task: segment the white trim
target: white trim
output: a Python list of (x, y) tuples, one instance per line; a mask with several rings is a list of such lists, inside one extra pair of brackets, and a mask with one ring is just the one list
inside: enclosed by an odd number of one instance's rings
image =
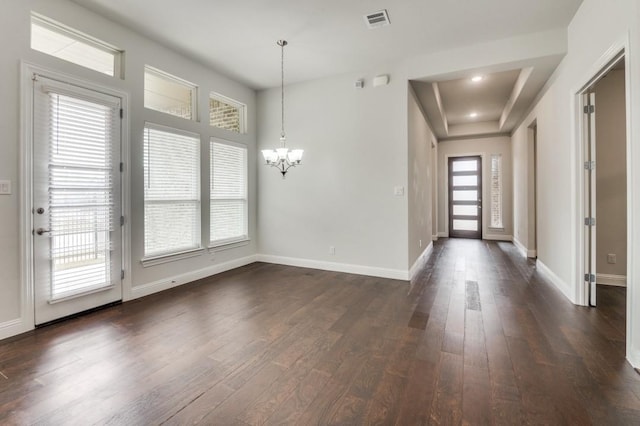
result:
[(536, 250), (528, 250), (517, 238), (513, 238), (513, 242), (523, 256), (529, 258), (534, 258), (538, 255)]
[(564, 281), (559, 277), (547, 266), (540, 260), (538, 259), (536, 263), (537, 270), (547, 279), (561, 291), (572, 303), (576, 303), (573, 296), (573, 287)]
[(0, 340), (20, 334), (33, 329), (33, 326), (29, 326), (23, 322), (23, 318), (14, 319), (6, 322), (0, 323)]
[(436, 235), (432, 235), (432, 241), (437, 241), (439, 237), (439, 236), (437, 233)]
[(186, 273), (164, 278), (157, 281), (133, 287), (130, 300), (146, 296), (191, 282), (218, 274), (224, 272), (254, 263), (258, 260), (255, 255), (245, 257), (233, 260)]
[(437, 236), (441, 238), (448, 238), (449, 236), (447, 231), (440, 231)]
[(382, 268), (360, 265), (347, 264), (343, 263), (321, 261), (308, 259), (279, 256), (258, 254), (257, 257), (258, 261), (268, 263), (299, 267), (308, 268), (347, 273), (385, 278), (408, 281), (409, 279), (409, 271), (405, 270)]
[(192, 249), (176, 252), (169, 253), (146, 257), (140, 260), (140, 262), (144, 268), (157, 265), (171, 262), (199, 256), (204, 253), (205, 249), (201, 247)]
[(487, 234), (483, 236), (483, 240), (494, 241), (506, 241), (511, 242), (513, 241), (513, 237), (511, 235), (495, 234)]
[(607, 274), (596, 274), (596, 283), (599, 284), (612, 286), (625, 287), (627, 286), (627, 277), (623, 275)]
[[(209, 92), (208, 112), (208, 122), (210, 126), (223, 130), (235, 133), (242, 134), (247, 134), (247, 105), (230, 97), (226, 96), (214, 91)], [(210, 101), (215, 100), (237, 108), (239, 116), (239, 132), (237, 132), (216, 126), (211, 125), (211, 116)]]
[(415, 277), (417, 273), (426, 263), (431, 255), (433, 251), (433, 242), (430, 242), (423, 252), (420, 254), (410, 269), (409, 274), (409, 280), (411, 280)]

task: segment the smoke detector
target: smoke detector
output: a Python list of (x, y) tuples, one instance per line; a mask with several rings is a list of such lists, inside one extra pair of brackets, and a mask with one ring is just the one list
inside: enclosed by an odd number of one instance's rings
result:
[(368, 28), (373, 29), (381, 27), (390, 25), (390, 22), (387, 10), (384, 9), (367, 15), (366, 14), (364, 18)]

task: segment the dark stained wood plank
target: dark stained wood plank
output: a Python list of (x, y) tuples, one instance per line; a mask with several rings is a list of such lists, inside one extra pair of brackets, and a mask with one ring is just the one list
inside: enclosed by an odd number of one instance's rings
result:
[(433, 254), (411, 283), (341, 273), (258, 263), (30, 332), (0, 342), (0, 424), (210, 424), (241, 425), (320, 424), (498, 424), (640, 424), (640, 377), (625, 360), (626, 289), (601, 287), (598, 308), (575, 307), (536, 271), (535, 262), (524, 258), (511, 243), (446, 239), (435, 242)]

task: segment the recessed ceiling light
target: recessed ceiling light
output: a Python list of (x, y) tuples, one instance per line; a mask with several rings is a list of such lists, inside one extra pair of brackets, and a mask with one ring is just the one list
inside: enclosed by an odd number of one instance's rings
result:
[(479, 82), (483, 80), (483, 77), (478, 75), (479, 76), (475, 76), (470, 79), (474, 82)]
[(476, 118), (478, 115), (478, 113), (474, 112), (473, 112), (469, 114), (469, 117), (472, 118)]

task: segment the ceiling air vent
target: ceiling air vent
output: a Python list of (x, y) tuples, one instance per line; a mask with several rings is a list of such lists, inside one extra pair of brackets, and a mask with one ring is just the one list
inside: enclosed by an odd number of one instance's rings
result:
[(366, 22), (369, 29), (372, 29), (390, 25), (389, 17), (386, 9), (364, 16)]

